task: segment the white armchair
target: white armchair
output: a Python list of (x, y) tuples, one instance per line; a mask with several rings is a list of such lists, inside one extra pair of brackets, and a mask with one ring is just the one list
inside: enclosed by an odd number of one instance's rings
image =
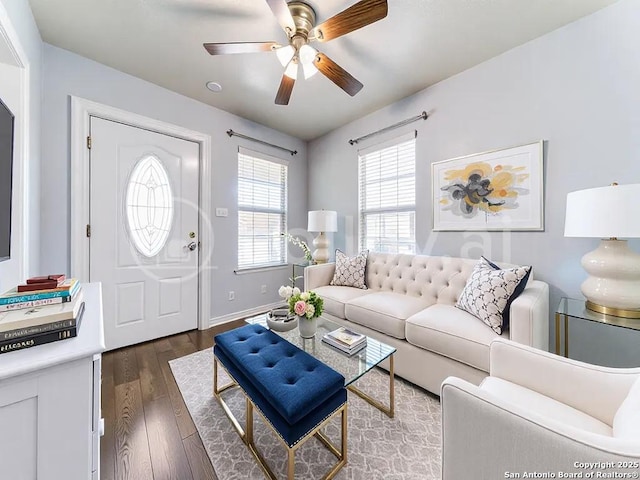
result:
[[(443, 382), (441, 392), (442, 416), (442, 480), (517, 478), (638, 478), (640, 470), (640, 379), (640, 368), (625, 369), (600, 367), (561, 357), (514, 342), (499, 339), (492, 342), (490, 348), (490, 374), (479, 387), (451, 376)], [(552, 473), (556, 476), (525, 477), (523, 473)], [(583, 475), (561, 477), (559, 472)], [(622, 473), (626, 476), (604, 476), (614, 472)]]

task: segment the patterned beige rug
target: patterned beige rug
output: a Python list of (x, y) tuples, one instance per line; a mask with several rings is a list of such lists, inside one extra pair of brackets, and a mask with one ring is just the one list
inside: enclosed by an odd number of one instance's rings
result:
[[(396, 415), (392, 420), (349, 391), (348, 428), (348, 464), (337, 474), (336, 479), (378, 480), (392, 480), (409, 479), (432, 480), (440, 479), (440, 429), (441, 413), (439, 401), (436, 397), (400, 379), (396, 379), (395, 387), (396, 401)], [(212, 350), (208, 349), (170, 362), (171, 369), (217, 474), (220, 480), (245, 479), (260, 480), (264, 478), (260, 468), (237, 434), (212, 393)], [(305, 443), (296, 453), (296, 479), (320, 479), (337, 460), (314, 438)], [(255, 430), (256, 442), (272, 469), (279, 478), (286, 478), (285, 469), (286, 452), (280, 441), (256, 413)], [(358, 387), (377, 398), (388, 398), (388, 374), (376, 370), (369, 373), (357, 382)], [(244, 420), (244, 399), (238, 388), (225, 392), (225, 398), (242, 425)], [(337, 443), (339, 438), (339, 419), (326, 428), (327, 435)], [(222, 385), (228, 380), (223, 371)]]

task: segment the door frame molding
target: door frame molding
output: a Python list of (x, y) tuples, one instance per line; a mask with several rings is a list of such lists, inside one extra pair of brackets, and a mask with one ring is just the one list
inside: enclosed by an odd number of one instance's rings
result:
[[(39, 185), (32, 186), (30, 173), (34, 165), (33, 153), (31, 149), (31, 140), (34, 134), (30, 127), (32, 118), (31, 107), (32, 101), (30, 87), (32, 72), (31, 63), (24, 46), (7, 10), (0, 1), (0, 42), (5, 44), (14, 63), (9, 65), (16, 67), (20, 70), (19, 89), (20, 87), (19, 112), (14, 112), (15, 118), (13, 164), (13, 190), (11, 218), (11, 257), (3, 262), (2, 267), (12, 269), (6, 266), (15, 261), (17, 265), (17, 278), (9, 279), (22, 281), (27, 274), (31, 274), (37, 261), (32, 258), (31, 246), (33, 241), (33, 236), (30, 226), (30, 217), (35, 209), (39, 221), (40, 207), (38, 201), (38, 195), (33, 195), (34, 191), (39, 190)], [(37, 157), (35, 161), (41, 160)]]
[(198, 329), (209, 329), (211, 289), (211, 272), (205, 265), (209, 255), (203, 253), (210, 252), (213, 247), (213, 232), (209, 223), (202, 220), (211, 218), (211, 196), (212, 174), (209, 160), (211, 152), (211, 136), (179, 126), (71, 95), (71, 197), (70, 242), (71, 275), (81, 281), (89, 281), (89, 243), (86, 234), (86, 225), (90, 223), (90, 210), (89, 206), (90, 190), (90, 174), (89, 167), (90, 151), (87, 147), (87, 139), (90, 135), (90, 120), (92, 116), (198, 143), (200, 147), (199, 162), (199, 231), (200, 251), (198, 269)]

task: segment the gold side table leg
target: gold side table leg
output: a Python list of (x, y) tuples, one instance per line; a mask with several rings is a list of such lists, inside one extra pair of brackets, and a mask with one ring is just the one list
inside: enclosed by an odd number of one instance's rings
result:
[(564, 335), (565, 333), (564, 342), (564, 356), (568, 358), (569, 356), (569, 341), (568, 337), (569, 337), (568, 315), (564, 315)]
[(560, 347), (561, 340), (560, 336), (561, 332), (560, 327), (560, 314), (556, 312), (555, 317), (555, 352), (556, 356), (561, 354)]

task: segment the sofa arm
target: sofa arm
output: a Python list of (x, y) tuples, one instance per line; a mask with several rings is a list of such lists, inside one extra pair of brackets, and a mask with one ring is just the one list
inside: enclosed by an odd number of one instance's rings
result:
[(575, 408), (611, 426), (616, 412), (628, 393), (635, 380), (640, 376), (640, 368), (611, 368), (598, 366), (562, 357), (530, 347), (502, 339), (497, 339), (490, 344), (490, 375), (522, 386)]
[(510, 309), (510, 319), (509, 328), (511, 340), (545, 350), (548, 350), (549, 340), (549, 287), (545, 282), (539, 281), (530, 281), (522, 293), (512, 303)]
[[(592, 462), (592, 471), (613, 472), (618, 461), (638, 462), (640, 458), (640, 447), (637, 443), (591, 433), (553, 420), (497, 397), (493, 394), (461, 379), (450, 377), (443, 382), (441, 393), (442, 415), (442, 480), (453, 480), (515, 478), (524, 478), (520, 476), (508, 476), (507, 473), (539, 472), (553, 472), (556, 476), (547, 478), (558, 478), (558, 472), (575, 472), (584, 474), (589, 467), (583, 465)], [(606, 468), (602, 462), (614, 462), (614, 468)], [(626, 468), (619, 471), (630, 473), (638, 470)]]
[(304, 270), (304, 290), (309, 291), (317, 287), (329, 285), (334, 275), (335, 267), (335, 263), (326, 263), (324, 264), (320, 264), (308, 266)]

